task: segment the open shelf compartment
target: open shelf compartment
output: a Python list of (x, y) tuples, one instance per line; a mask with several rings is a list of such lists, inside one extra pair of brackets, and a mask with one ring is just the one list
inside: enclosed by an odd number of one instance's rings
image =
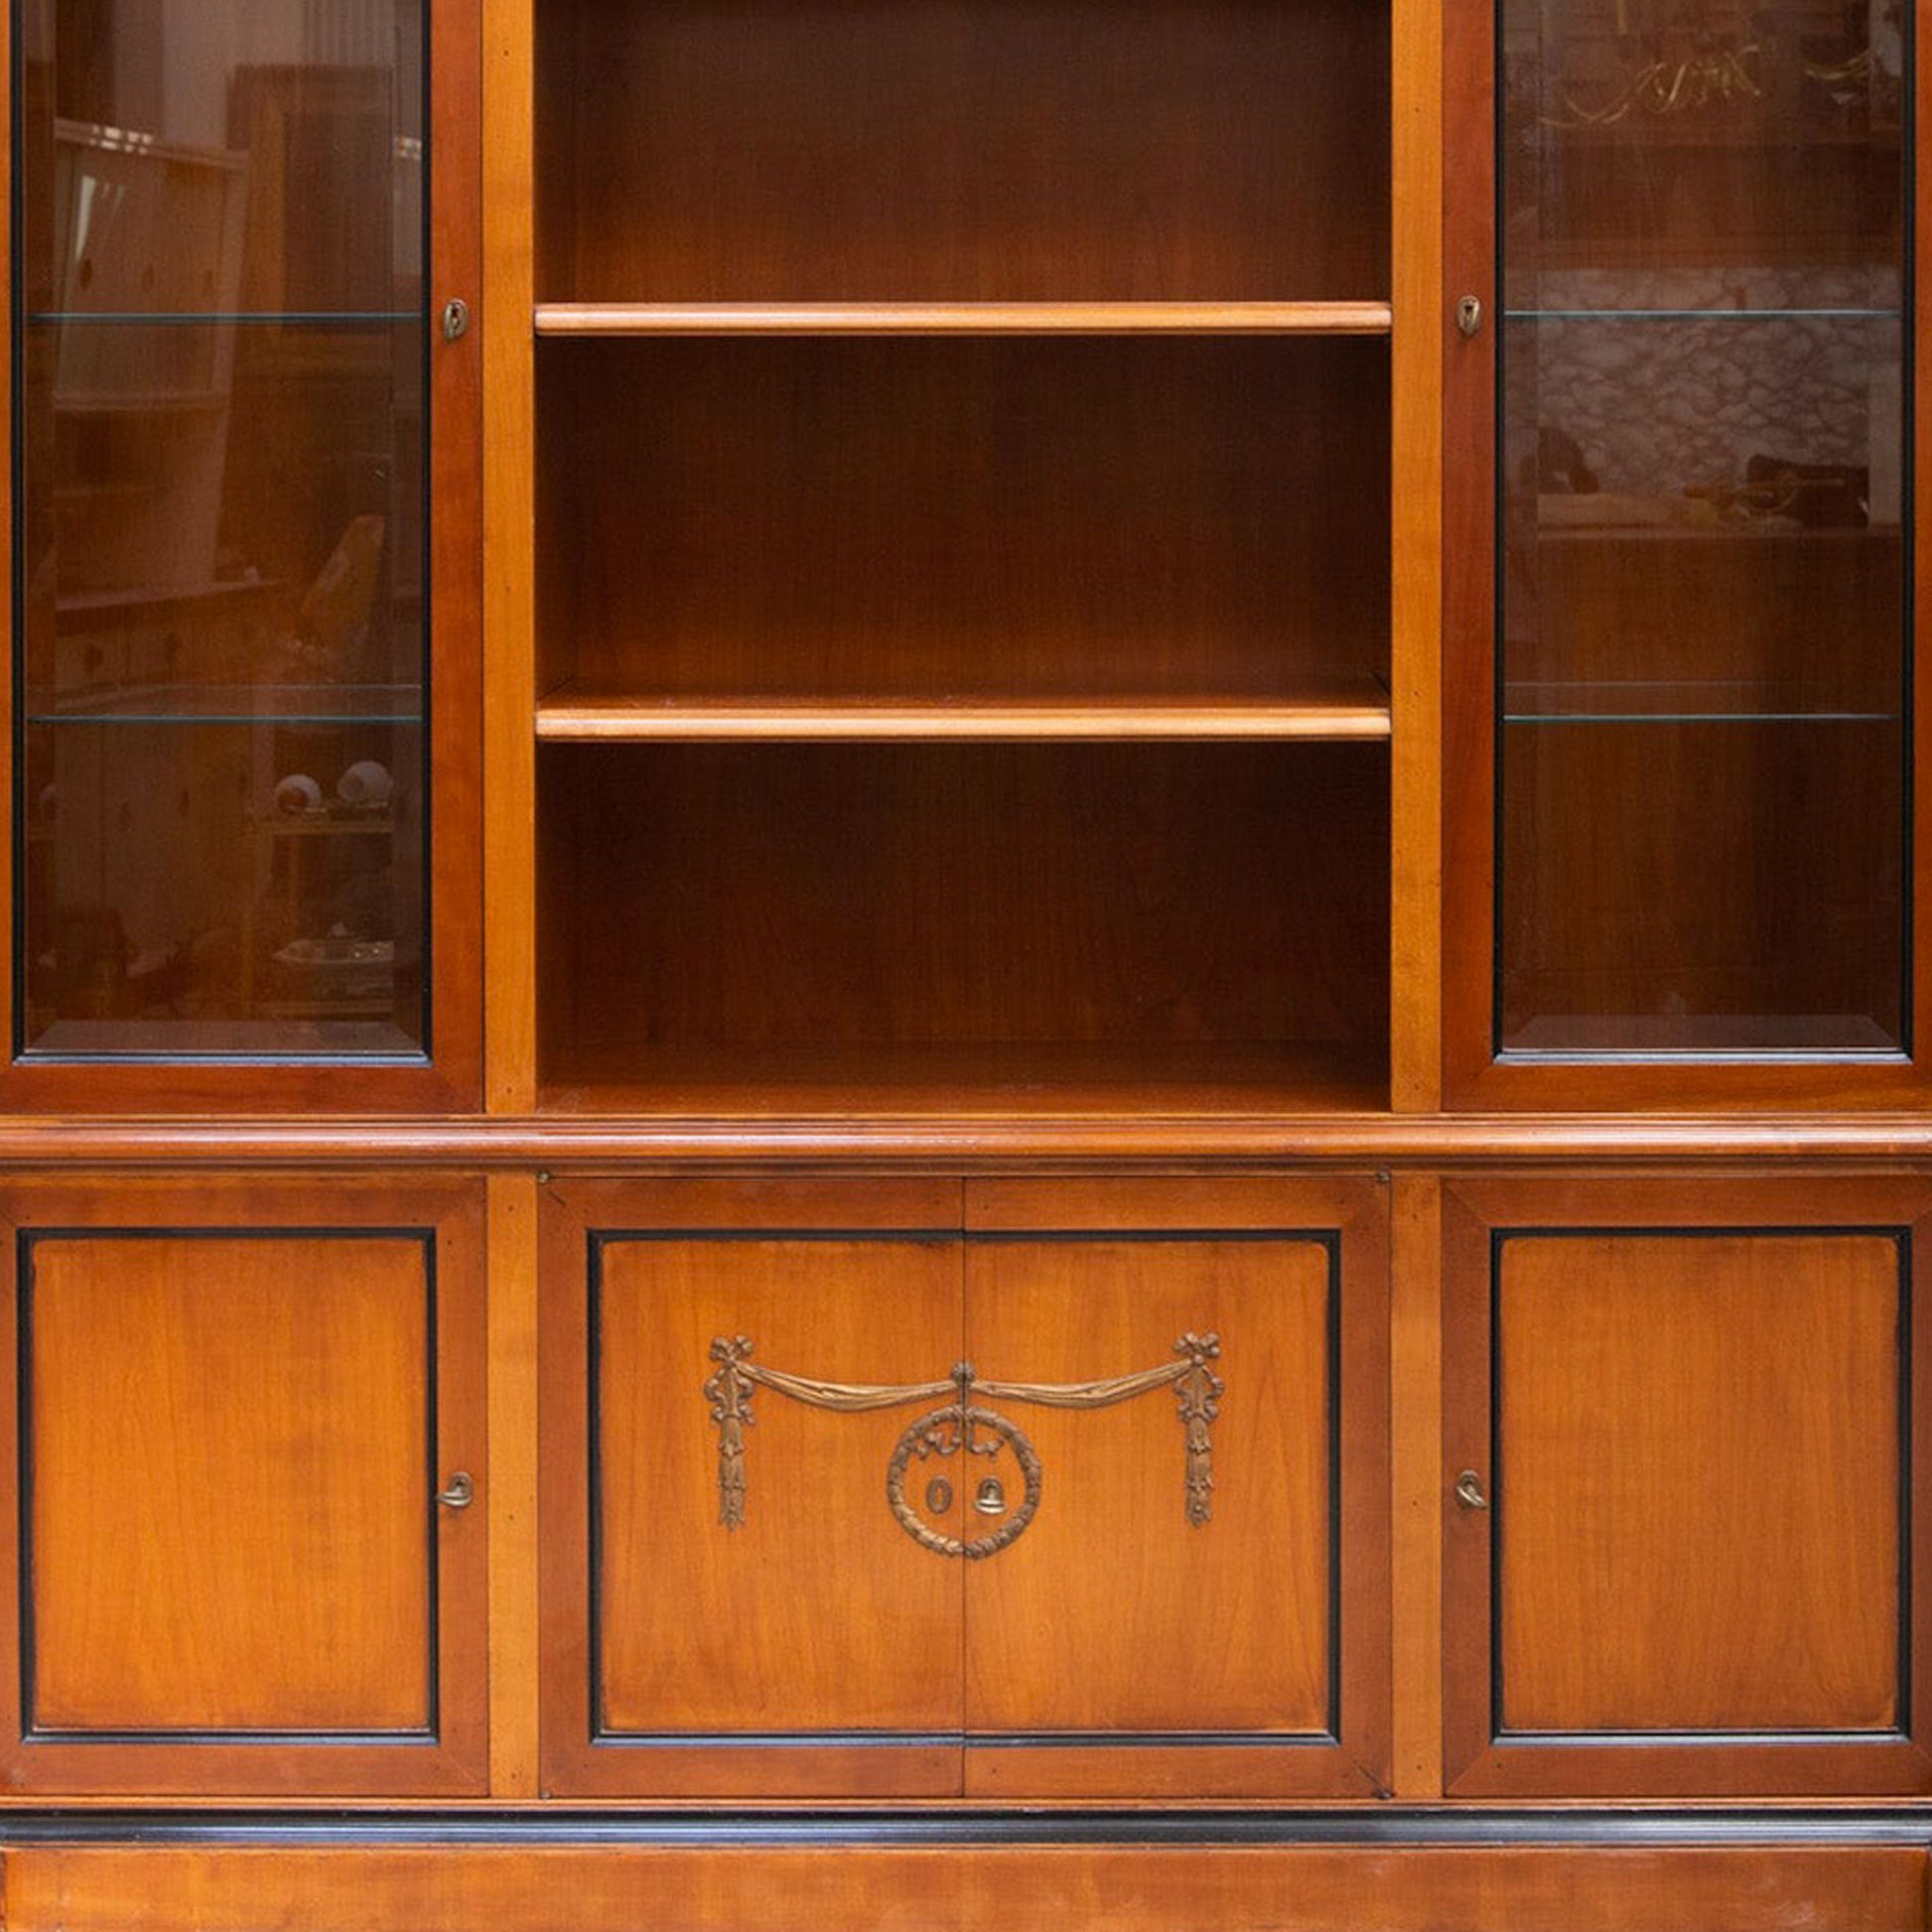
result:
[(542, 746), (539, 751), (539, 1032), (545, 1106), (558, 1110), (696, 1114), (1009, 1110), (1137, 1113), (1349, 1111), (1387, 1106), (1388, 749), (1379, 745), (846, 745)]

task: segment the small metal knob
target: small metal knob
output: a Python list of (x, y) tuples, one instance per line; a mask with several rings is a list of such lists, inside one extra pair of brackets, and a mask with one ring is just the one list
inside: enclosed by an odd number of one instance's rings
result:
[(1464, 294), (1456, 302), (1454, 311), (1456, 326), (1464, 338), (1473, 338), (1481, 327), (1483, 315), (1483, 306), (1479, 298), (1471, 294)]
[(436, 1493), (434, 1499), (437, 1504), (452, 1510), (461, 1510), (470, 1506), (475, 1496), (475, 1485), (471, 1475), (463, 1470), (452, 1473), (446, 1488)]
[(454, 343), (467, 334), (470, 326), (471, 314), (469, 306), (462, 298), (452, 297), (446, 304), (442, 313), (442, 327), (446, 342)]
[(1480, 1510), (1488, 1507), (1489, 1501), (1482, 1479), (1474, 1470), (1464, 1469), (1457, 1475), (1454, 1485), (1454, 1493), (1459, 1505), (1470, 1510)]

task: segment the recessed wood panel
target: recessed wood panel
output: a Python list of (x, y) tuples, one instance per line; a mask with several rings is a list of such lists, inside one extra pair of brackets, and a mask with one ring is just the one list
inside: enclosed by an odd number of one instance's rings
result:
[[(811, 1391), (945, 1382), (962, 1349), (957, 1182), (578, 1182), (547, 1190), (543, 1202), (542, 1787), (547, 1795), (806, 1796), (947, 1795), (959, 1789), (961, 1585), (956, 1569), (919, 1548), (896, 1522), (885, 1492), (894, 1445), (920, 1405), (813, 1403), (751, 1376), (798, 1377)], [(711, 1351), (742, 1340), (743, 1379)]]
[(989, 1402), (1023, 1429), (1043, 1465), (1038, 1516), (1011, 1547), (967, 1572), (967, 1716), (974, 1730), (1248, 1731), (1325, 1735), (1332, 1721), (1335, 1640), (1334, 1250), (1320, 1240), (1111, 1239), (1098, 1235), (1076, 1240), (976, 1240), (969, 1253), (969, 1358), (986, 1378), (1062, 1386), (1124, 1376), (1174, 1362), (1177, 1337), (1216, 1334), (1223, 1392), (1211, 1423), (1211, 1517), (1189, 1521), (1185, 1425), (1174, 1390), (1165, 1388), (1103, 1410), (1077, 1411)]
[(28, 1245), (22, 1286), (30, 1732), (431, 1732), (436, 1719), (432, 1609), (431, 1280), (422, 1238), (295, 1233), (247, 1237), (76, 1234), (40, 1236)]
[(743, 1523), (734, 1529), (721, 1522), (719, 1430), (704, 1392), (713, 1338), (747, 1336), (754, 1364), (818, 1381), (884, 1386), (944, 1378), (959, 1355), (958, 1254), (952, 1239), (608, 1239), (597, 1246), (594, 1449), (598, 1734), (958, 1729), (959, 1574), (907, 1539), (886, 1507), (885, 1474), (895, 1442), (914, 1412), (825, 1413), (766, 1389), (752, 1394), (754, 1426), (745, 1431)]
[(1506, 1237), (1499, 1260), (1496, 1506), (1499, 1512), (1502, 1730), (1886, 1730), (1900, 1722), (1900, 1251), (1896, 1239), (1847, 1233)]
[(856, 0), (775, 10), (741, 1), (634, 8), (616, 0), (574, 0), (536, 14), (538, 295), (550, 300), (1192, 299), (1378, 295), (1386, 286), (1389, 224), (1388, 13), (1347, 0), (1030, 1), (988, 9), (942, 0), (896, 6)]

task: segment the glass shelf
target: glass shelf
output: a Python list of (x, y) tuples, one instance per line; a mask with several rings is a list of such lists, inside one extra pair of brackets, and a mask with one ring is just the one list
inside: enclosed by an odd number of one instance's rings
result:
[(170, 327), (280, 326), (284, 327), (382, 326), (423, 321), (427, 311), (418, 308), (399, 310), (317, 311), (309, 310), (267, 311), (45, 311), (29, 313), (27, 322), (34, 327), (110, 326)]
[(1511, 323), (1566, 322), (1655, 322), (1670, 323), (1807, 321), (1899, 321), (1902, 311), (1895, 306), (1732, 307), (1645, 308), (1564, 307), (1506, 309), (1503, 318)]
[(1752, 683), (1528, 682), (1505, 685), (1503, 723), (1509, 726), (1827, 723), (1881, 724), (1898, 722), (1900, 711), (1880, 703), (1846, 702), (1841, 695)]
[(274, 725), (278, 726), (367, 724), (419, 726), (425, 723), (420, 685), (167, 685), (82, 692), (55, 699), (50, 709), (44, 694), (30, 697), (24, 721), (37, 726)]

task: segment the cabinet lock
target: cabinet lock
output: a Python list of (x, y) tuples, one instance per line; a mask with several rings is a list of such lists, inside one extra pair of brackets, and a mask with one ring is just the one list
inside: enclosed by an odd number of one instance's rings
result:
[(1458, 1503), (1464, 1508), (1472, 1511), (1486, 1509), (1490, 1503), (1482, 1478), (1475, 1470), (1464, 1469), (1457, 1475), (1454, 1485), (1454, 1494)]
[(1480, 329), (1483, 316), (1483, 306), (1478, 297), (1466, 293), (1457, 300), (1454, 311), (1456, 326), (1464, 338), (1473, 338)]
[(452, 1473), (447, 1487), (437, 1492), (434, 1499), (437, 1504), (451, 1510), (461, 1510), (470, 1506), (475, 1496), (475, 1485), (472, 1477), (466, 1470)]
[(442, 329), (446, 342), (455, 343), (468, 333), (472, 316), (468, 305), (461, 297), (453, 297), (445, 304), (442, 314)]

